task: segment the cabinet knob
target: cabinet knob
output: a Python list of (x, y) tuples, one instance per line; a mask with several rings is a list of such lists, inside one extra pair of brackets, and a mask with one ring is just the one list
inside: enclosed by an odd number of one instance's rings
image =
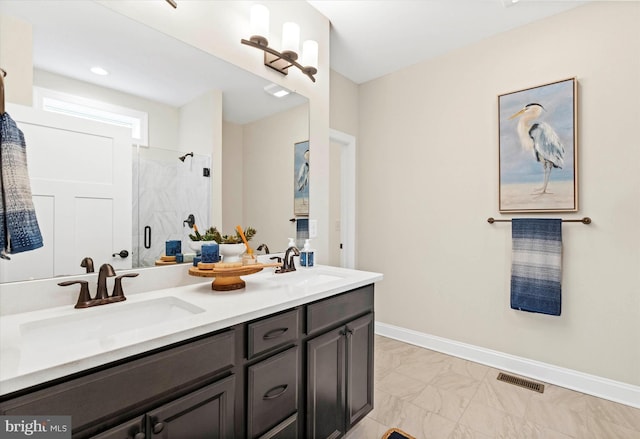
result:
[(139, 432), (134, 435), (133, 439), (145, 439), (146, 437), (145, 433), (141, 432)]
[(160, 422), (157, 422), (157, 423), (153, 425), (153, 432), (154, 434), (158, 434), (162, 432), (164, 428), (164, 423)]

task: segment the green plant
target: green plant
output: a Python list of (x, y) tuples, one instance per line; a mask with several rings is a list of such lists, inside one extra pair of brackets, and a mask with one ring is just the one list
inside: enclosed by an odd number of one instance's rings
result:
[[(243, 242), (241, 237), (237, 230), (234, 234), (228, 235), (221, 235), (216, 227), (211, 227), (203, 234), (199, 233), (196, 226), (194, 224), (194, 234), (189, 234), (190, 239), (193, 241), (214, 241), (220, 244), (237, 244)], [(248, 242), (256, 234), (256, 230), (252, 227), (247, 227), (243, 232)]]

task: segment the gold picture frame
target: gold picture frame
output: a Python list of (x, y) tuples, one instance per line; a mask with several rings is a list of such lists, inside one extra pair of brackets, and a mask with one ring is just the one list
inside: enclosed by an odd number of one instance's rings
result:
[(499, 133), (499, 211), (503, 213), (560, 212), (578, 212), (577, 121), (577, 79), (574, 77), (499, 95), (498, 99)]

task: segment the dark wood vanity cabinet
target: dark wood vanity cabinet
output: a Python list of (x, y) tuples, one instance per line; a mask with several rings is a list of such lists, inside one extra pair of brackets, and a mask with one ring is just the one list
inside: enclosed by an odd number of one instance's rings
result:
[[(309, 306), (307, 323), (311, 334), (322, 333), (306, 340), (306, 403), (306, 438), (313, 439), (342, 437), (347, 431), (373, 409), (373, 348), (374, 344), (373, 287), (353, 291), (351, 297), (341, 296)], [(364, 313), (361, 317), (353, 317)]]
[(214, 438), (234, 438), (234, 396), (235, 376), (230, 376), (215, 383), (206, 386), (183, 397), (161, 406), (147, 413), (139, 419), (126, 422), (94, 437), (94, 439), (137, 439), (156, 438), (161, 439)]
[(373, 408), (373, 284), (344, 293), (151, 352), (126, 359), (0, 398), (0, 415), (71, 415), (73, 438), (120, 439), (239, 439), (338, 438)]

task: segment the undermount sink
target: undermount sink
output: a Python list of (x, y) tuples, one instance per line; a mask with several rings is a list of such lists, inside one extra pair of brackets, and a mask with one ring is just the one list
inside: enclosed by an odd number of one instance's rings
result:
[(181, 319), (204, 311), (205, 310), (178, 298), (169, 296), (132, 303), (128, 301), (85, 309), (77, 310), (65, 315), (21, 324), (19, 329), (20, 333), (21, 345), (38, 350), (50, 350), (56, 346), (61, 347), (80, 344), (89, 341), (98, 341), (127, 332), (145, 329), (159, 324)]

